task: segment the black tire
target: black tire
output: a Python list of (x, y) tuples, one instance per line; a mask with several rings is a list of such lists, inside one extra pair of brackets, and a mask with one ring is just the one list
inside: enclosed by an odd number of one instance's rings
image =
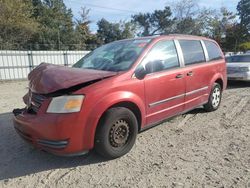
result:
[[(220, 105), (222, 96), (222, 89), (220, 85), (221, 84), (215, 83), (214, 84), (210, 94), (208, 103), (204, 105), (204, 109), (209, 112), (210, 112), (214, 111), (218, 109)], [(215, 95), (215, 91), (217, 94), (219, 90), (219, 96), (217, 95)]]
[(116, 107), (110, 109), (104, 114), (99, 123), (96, 131), (95, 140), (95, 150), (101, 155), (108, 159), (112, 159), (117, 158), (124, 155), (130, 151), (133, 146), (135, 142), (138, 131), (138, 125), (137, 120), (134, 114), (129, 109), (122, 107)]

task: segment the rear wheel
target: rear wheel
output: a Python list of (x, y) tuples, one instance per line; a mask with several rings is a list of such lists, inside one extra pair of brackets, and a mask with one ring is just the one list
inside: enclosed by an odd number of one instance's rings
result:
[(208, 103), (204, 105), (204, 109), (209, 112), (217, 110), (219, 108), (221, 101), (222, 93), (222, 89), (220, 85), (221, 84), (215, 83), (213, 86), (213, 88), (210, 94)]
[(100, 154), (106, 158), (113, 159), (124, 155), (130, 151), (133, 146), (135, 142), (138, 130), (138, 125), (137, 120), (134, 114), (129, 109), (122, 107), (115, 107), (117, 108), (112, 108), (107, 111), (101, 119), (97, 128), (95, 139), (95, 150)]

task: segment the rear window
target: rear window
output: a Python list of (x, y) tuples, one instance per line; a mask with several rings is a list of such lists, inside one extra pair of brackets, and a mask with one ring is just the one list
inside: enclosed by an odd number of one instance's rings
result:
[(209, 58), (209, 61), (218, 60), (218, 59), (222, 59), (222, 55), (220, 50), (217, 45), (213, 42), (209, 41), (204, 41), (208, 54)]
[(205, 62), (205, 57), (202, 46), (200, 41), (192, 40), (180, 40), (179, 42), (183, 53), (185, 64), (188, 65), (199, 63)]
[(250, 55), (241, 55), (239, 56), (231, 56), (226, 58), (226, 61), (229, 63), (236, 63), (234, 62), (244, 63), (245, 62), (250, 63)]

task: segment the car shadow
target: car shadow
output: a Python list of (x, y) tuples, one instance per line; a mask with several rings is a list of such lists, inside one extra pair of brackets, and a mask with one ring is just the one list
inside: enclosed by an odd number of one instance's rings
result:
[(12, 120), (13, 116), (12, 113), (4, 113), (0, 115), (0, 170), (0, 180), (18, 177), (27, 175), (43, 171), (60, 168), (69, 168), (79, 166), (89, 165), (105, 161), (105, 159), (92, 152), (91, 151), (88, 155), (75, 157), (64, 157), (56, 156), (34, 148), (19, 137), (15, 131), (12, 124)]
[(242, 81), (228, 81), (227, 88), (228, 89), (230, 90), (231, 89), (243, 88), (250, 87), (250, 82)]
[(200, 114), (207, 113), (207, 111), (202, 107), (198, 107), (200, 108), (196, 108), (186, 113), (187, 114)]

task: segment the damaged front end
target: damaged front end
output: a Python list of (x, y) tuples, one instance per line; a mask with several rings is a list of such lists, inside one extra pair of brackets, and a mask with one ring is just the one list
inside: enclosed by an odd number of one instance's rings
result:
[(26, 104), (26, 108), (20, 109), (14, 109), (13, 112), (15, 116), (19, 115), (24, 111), (31, 114), (37, 114), (42, 104), (45, 100), (50, 98), (57, 97), (65, 95), (70, 95), (74, 92), (82, 88), (86, 87), (102, 80), (118, 74), (115, 72), (86, 69), (72, 68), (55, 65), (44, 63), (42, 63), (30, 73), (28, 77), (29, 83), (29, 90), (27, 94), (23, 98), (24, 103)]
[(13, 109), (14, 117), (14, 126), (18, 134), (25, 140), (42, 149), (58, 155), (77, 154), (83, 154), (89, 149), (89, 145), (83, 144), (79, 138), (82, 138), (83, 131), (76, 131), (75, 127), (78, 127), (79, 130), (83, 129), (83, 116), (80, 115), (82, 104), (85, 98), (85, 93), (76, 94), (76, 91), (101, 81), (102, 80), (110, 77), (116, 75), (116, 73), (112, 72), (64, 67), (46, 64), (44, 63), (40, 65), (29, 74), (29, 92), (22, 98), (27, 107), (20, 109)]
[(96, 79), (98, 80), (93, 80), (88, 82), (76, 85), (65, 89), (61, 89), (57, 91), (51, 93), (45, 94), (40, 94), (32, 92), (30, 88), (29, 91), (26, 95), (23, 96), (23, 102), (25, 103), (26, 107), (21, 109), (15, 109), (13, 110), (13, 114), (16, 116), (20, 114), (25, 111), (30, 114), (37, 114), (41, 106), (46, 99), (48, 99), (65, 95), (71, 95), (76, 91), (82, 88), (86, 87), (102, 80), (103, 79)]

